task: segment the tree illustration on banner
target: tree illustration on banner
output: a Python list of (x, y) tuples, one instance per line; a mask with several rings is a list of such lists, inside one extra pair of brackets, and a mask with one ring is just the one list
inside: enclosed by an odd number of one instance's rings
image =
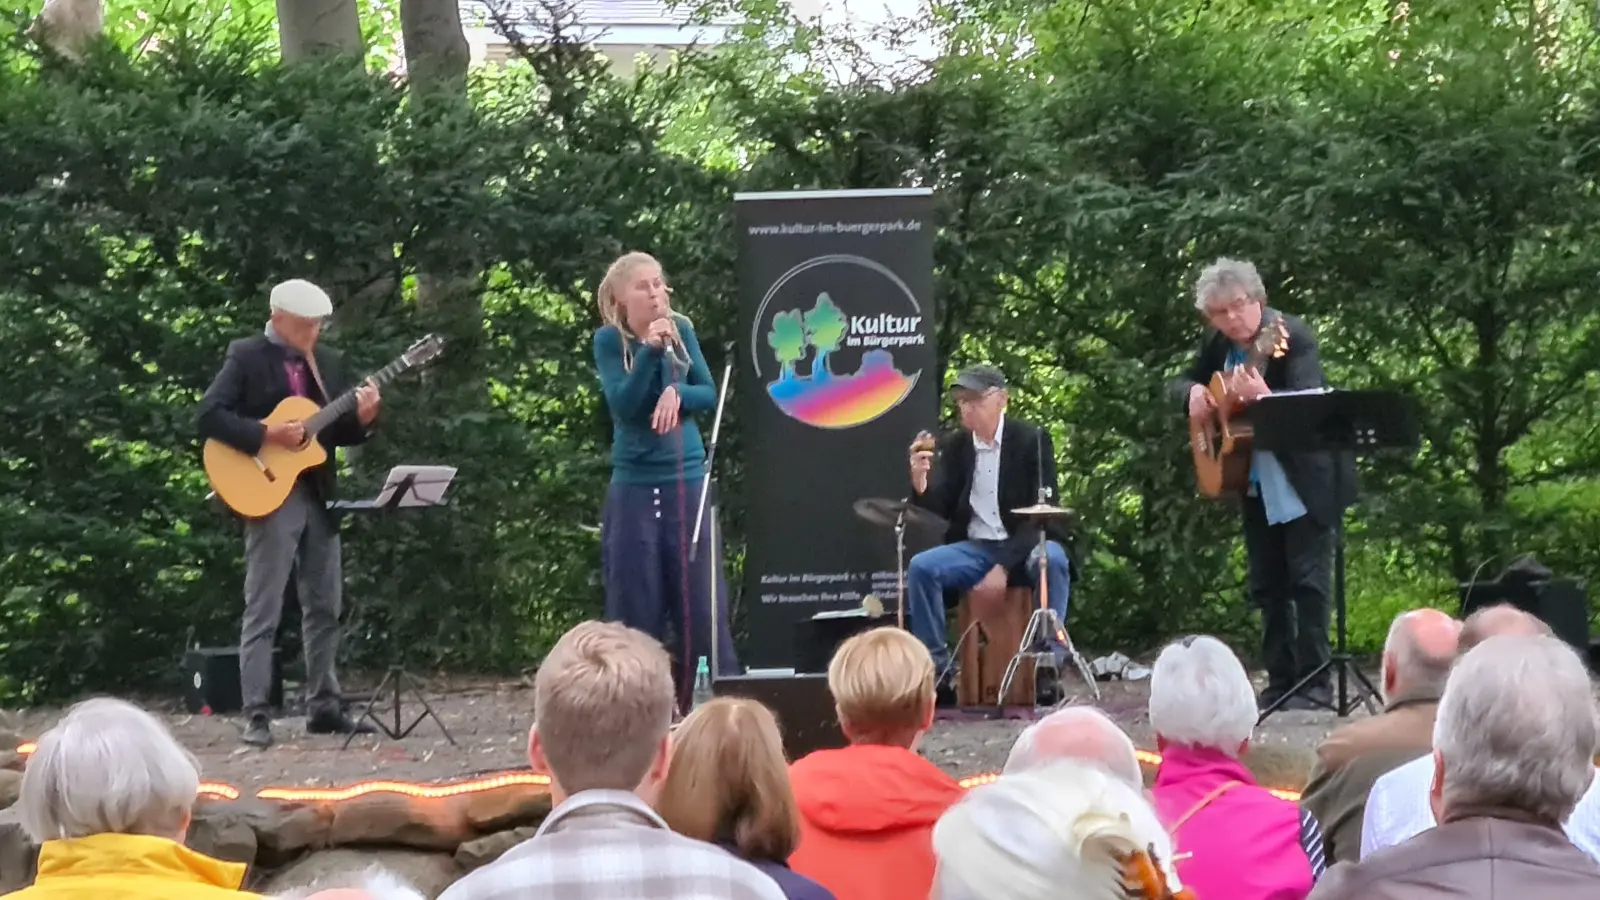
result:
[(768, 337), (768, 343), (773, 348), (777, 361), (782, 365), (780, 380), (787, 380), (795, 377), (795, 364), (806, 357), (807, 341), (806, 330), (800, 310), (791, 310), (775, 314)]
[(829, 379), (833, 374), (828, 363), (829, 355), (840, 347), (846, 334), (846, 317), (825, 291), (818, 295), (815, 305), (804, 316), (804, 325), (811, 345), (816, 349), (817, 355), (812, 368), (812, 378), (821, 381)]

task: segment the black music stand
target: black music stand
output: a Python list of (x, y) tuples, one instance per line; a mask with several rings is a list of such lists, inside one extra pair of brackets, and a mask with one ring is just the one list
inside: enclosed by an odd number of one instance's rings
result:
[[(405, 739), (424, 720), (432, 717), (453, 747), (457, 743), (418, 686), (416, 680), (402, 665), (400, 649), (391, 642), (392, 661), (384, 678), (372, 693), (358, 721), (370, 720), (379, 731), (394, 740)], [(328, 508), (337, 512), (375, 512), (389, 517), (403, 508), (447, 506), (449, 501), (443, 497), (456, 471), (453, 467), (401, 465), (391, 469), (378, 496), (372, 500), (329, 502)], [(408, 692), (424, 708), (410, 724), (402, 723), (402, 698)], [(392, 725), (377, 716), (373, 711), (387, 688), (392, 688)], [(347, 736), (344, 748), (348, 748), (356, 735), (354, 731)]]
[[(1340, 455), (1369, 455), (1385, 449), (1416, 450), (1420, 442), (1419, 428), (1412, 399), (1398, 393), (1379, 391), (1318, 390), (1269, 394), (1246, 410), (1254, 427), (1253, 448), (1283, 454), (1325, 451), (1334, 457), (1334, 491), (1341, 498), (1345, 492), (1345, 467)], [(1348, 716), (1359, 701), (1374, 713), (1373, 698), (1381, 699), (1381, 693), (1360, 670), (1347, 650), (1343, 510), (1336, 525), (1335, 572), (1336, 649), (1325, 663), (1305, 677), (1259, 715), (1258, 725), (1306, 688), (1331, 667), (1338, 671), (1335, 711), (1340, 718)], [(1358, 699), (1348, 697), (1348, 677), (1352, 675), (1366, 690)]]

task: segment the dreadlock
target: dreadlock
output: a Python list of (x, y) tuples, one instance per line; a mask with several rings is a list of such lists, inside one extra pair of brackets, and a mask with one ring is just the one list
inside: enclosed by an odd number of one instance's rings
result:
[[(642, 265), (653, 265), (660, 269), (660, 263), (648, 253), (633, 251), (620, 256), (611, 264), (595, 292), (601, 320), (606, 324), (617, 328), (622, 337), (622, 348), (624, 371), (631, 371), (633, 360), (633, 343), (641, 339), (630, 328), (616, 298), (616, 290), (636, 268)], [(693, 324), (688, 317), (672, 311), (670, 316), (676, 327)], [(669, 284), (667, 290), (670, 296), (672, 290)]]

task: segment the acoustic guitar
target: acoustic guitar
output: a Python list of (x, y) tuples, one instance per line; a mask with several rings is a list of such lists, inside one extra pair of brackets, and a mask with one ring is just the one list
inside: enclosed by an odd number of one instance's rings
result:
[(443, 339), (430, 334), (417, 342), (393, 361), (323, 407), (309, 398), (292, 396), (279, 403), (265, 421), (270, 424), (299, 421), (304, 424), (305, 441), (298, 449), (265, 443), (254, 456), (213, 438), (206, 441), (203, 448), (204, 470), (216, 494), (234, 511), (248, 518), (261, 518), (280, 508), (291, 492), (300, 474), (325, 462), (328, 452), (315, 438), (321, 430), (356, 407), (358, 387), (372, 380), (381, 386), (403, 372), (431, 361), (442, 352)]
[[(1190, 441), (1200, 493), (1210, 498), (1231, 499), (1243, 497), (1248, 488), (1252, 458), (1253, 426), (1243, 414), (1243, 402), (1231, 389), (1227, 373), (1217, 372), (1207, 388), (1216, 405), (1207, 415), (1189, 422)], [(1282, 357), (1288, 350), (1288, 330), (1280, 314), (1267, 309), (1259, 334), (1248, 350), (1242, 368), (1262, 369), (1268, 360)]]

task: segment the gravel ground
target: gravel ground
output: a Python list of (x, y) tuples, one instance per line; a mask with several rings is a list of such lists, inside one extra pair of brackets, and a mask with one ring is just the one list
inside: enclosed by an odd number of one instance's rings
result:
[[(300, 718), (281, 719), (275, 726), (278, 744), (262, 752), (237, 743), (243, 726), (239, 717), (188, 715), (172, 699), (145, 699), (145, 706), (165, 713), (177, 737), (198, 756), (206, 780), (225, 782), (247, 791), (269, 786), (335, 786), (375, 779), (438, 782), (526, 766), (525, 741), (532, 714), (532, 692), (529, 683), (452, 679), (434, 685), (428, 698), (458, 743), (452, 747), (433, 721), (424, 722), (404, 741), (392, 741), (381, 735), (358, 737), (346, 751), (343, 737), (306, 735)], [(922, 745), (922, 753), (958, 778), (1001, 769), (1017, 733), (1028, 723), (1023, 719), (988, 720), (968, 715), (939, 721)], [(1313, 748), (1338, 721), (1331, 712), (1279, 712), (1258, 728), (1251, 763), (1262, 783), (1297, 789), (1303, 782)], [(1140, 748), (1154, 749), (1146, 712), (1147, 682), (1102, 682), (1099, 705), (1128, 731)], [(9, 727), (28, 741), (36, 737), (59, 716), (59, 710), (35, 709), (8, 713)], [(405, 722), (415, 718), (421, 707), (408, 699)], [(1090, 702), (1080, 684), (1068, 684), (1081, 690), (1068, 702)]]

